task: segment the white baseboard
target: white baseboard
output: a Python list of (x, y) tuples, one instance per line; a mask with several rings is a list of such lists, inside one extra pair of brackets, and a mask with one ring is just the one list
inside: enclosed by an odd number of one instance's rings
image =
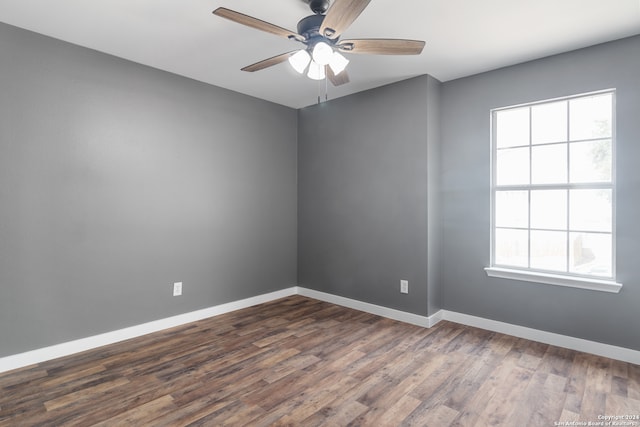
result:
[(452, 311), (442, 310), (441, 319), (449, 321), (509, 335), (560, 347), (592, 354), (640, 365), (640, 351), (587, 340), (540, 330), (469, 315)]
[(133, 338), (222, 314), (296, 294), (296, 287), (286, 289), (224, 304), (142, 324), (85, 338), (59, 344), (6, 357), (0, 358), (0, 373), (58, 358)]
[(640, 351), (615, 346), (529, 328), (441, 309), (432, 316), (423, 316), (301, 287), (293, 287), (282, 290), (187, 313), (85, 338), (6, 357), (0, 358), (0, 373), (47, 361), (174, 327), (293, 295), (300, 295), (407, 323), (429, 328), (441, 321), (445, 320), (570, 349), (594, 354), (640, 365)]
[(574, 350), (610, 358), (640, 365), (640, 351), (625, 348), (554, 333), (464, 314), (445, 310), (441, 310), (430, 316), (422, 316), (347, 298), (300, 287), (297, 287), (297, 294), (362, 311), (404, 322), (429, 328), (444, 320), (488, 330)]
[(323, 292), (313, 290), (301, 287), (297, 287), (297, 294), (319, 300), (373, 314), (407, 323), (429, 328), (436, 324), (441, 318), (439, 312), (429, 317), (406, 312), (356, 300)]

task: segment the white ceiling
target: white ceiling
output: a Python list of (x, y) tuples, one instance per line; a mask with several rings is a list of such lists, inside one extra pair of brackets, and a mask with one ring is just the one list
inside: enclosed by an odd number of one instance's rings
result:
[[(324, 86), (295, 73), (286, 62), (255, 73), (241, 72), (240, 68), (266, 58), (298, 48), (301, 44), (243, 26), (211, 14), (216, 7), (223, 6), (295, 31), (298, 20), (312, 13), (303, 0), (59, 0), (0, 0), (0, 21), (167, 71), (291, 107), (298, 108), (315, 103), (319, 92), (324, 93)], [(373, 0), (352, 26), (343, 34), (343, 38), (402, 38), (424, 40), (428, 43), (420, 56), (376, 56), (350, 55), (351, 62), (347, 68), (352, 82), (337, 88), (329, 86), (328, 98), (335, 98), (423, 74), (428, 74), (445, 81), (542, 57), (633, 35), (640, 34), (640, 0)]]

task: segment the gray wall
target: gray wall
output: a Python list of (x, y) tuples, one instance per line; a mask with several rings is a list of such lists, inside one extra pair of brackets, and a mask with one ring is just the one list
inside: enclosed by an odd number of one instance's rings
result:
[[(0, 231), (0, 357), (289, 287), (296, 284), (296, 111), (0, 24)], [(184, 281), (184, 296), (175, 298), (170, 295), (173, 281)]]
[[(427, 266), (428, 262), (437, 258), (429, 253), (439, 242), (430, 240), (430, 231), (437, 227), (434, 209), (438, 192), (430, 178), (437, 179), (437, 169), (430, 169), (430, 164), (437, 164), (437, 106), (439, 82), (427, 75), (300, 110), (298, 116), (299, 209), (298, 214), (298, 284), (305, 287), (426, 316), (439, 307), (437, 289), (428, 289), (437, 284), (437, 264)], [(409, 280), (409, 295), (399, 294), (400, 279)]]
[[(640, 350), (640, 264), (637, 259), (640, 248), (640, 167), (640, 37), (634, 37), (446, 83), (442, 87), (442, 227), (443, 237), (441, 270), (444, 309), (455, 311), (567, 335)], [(489, 111), (493, 108), (608, 88), (617, 88), (617, 260), (618, 280), (625, 286), (619, 294), (613, 294), (492, 278), (487, 277), (482, 268), (489, 265), (490, 147)]]

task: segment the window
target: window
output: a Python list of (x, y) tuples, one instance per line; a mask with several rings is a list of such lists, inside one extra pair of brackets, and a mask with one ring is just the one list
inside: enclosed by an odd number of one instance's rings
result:
[(621, 286), (615, 282), (615, 187), (614, 183), (615, 115), (615, 91), (600, 92), (512, 107), (492, 110), (492, 232), (491, 267), (486, 269), (489, 275), (493, 276), (617, 292)]

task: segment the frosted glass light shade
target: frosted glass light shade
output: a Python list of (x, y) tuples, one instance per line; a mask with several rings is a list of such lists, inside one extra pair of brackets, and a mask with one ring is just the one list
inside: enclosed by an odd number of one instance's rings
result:
[(325, 72), (324, 65), (321, 65), (315, 62), (316, 61), (311, 61), (311, 62), (307, 76), (311, 79), (316, 80), (321, 80), (325, 78)]
[(329, 64), (334, 74), (337, 75), (343, 71), (346, 67), (349, 62), (344, 56), (337, 52), (334, 52), (331, 57)]
[(300, 50), (288, 58), (289, 63), (293, 67), (295, 71), (301, 74), (303, 73), (311, 60), (309, 53), (305, 50)]
[(327, 43), (323, 42), (318, 42), (313, 49), (312, 56), (314, 61), (318, 64), (323, 66), (328, 64), (331, 60), (333, 54), (333, 50)]

